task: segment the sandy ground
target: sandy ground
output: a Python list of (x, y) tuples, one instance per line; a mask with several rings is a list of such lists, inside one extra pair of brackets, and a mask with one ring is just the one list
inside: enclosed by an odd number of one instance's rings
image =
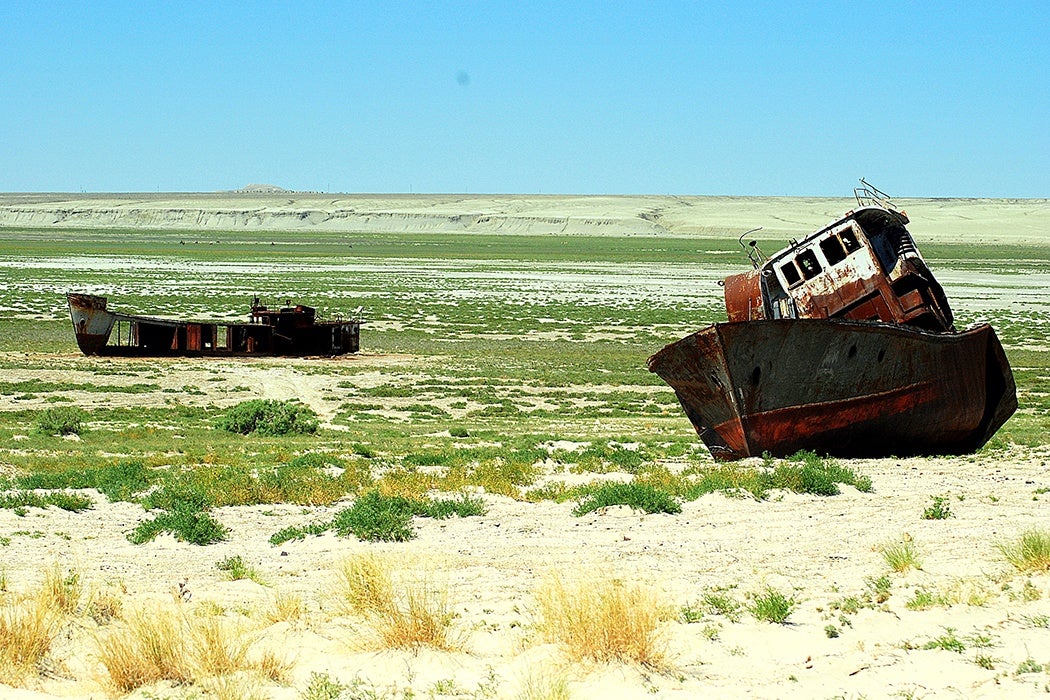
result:
[[(258, 637), (257, 646), (278, 650), (292, 665), (287, 684), (262, 686), (260, 697), (299, 699), (316, 672), (347, 684), (357, 677), (374, 685), (380, 697), (477, 697), (515, 698), (535, 677), (564, 677), (572, 698), (819, 697), (1046, 697), (1050, 682), (1050, 572), (1027, 576), (1012, 572), (995, 546), (1050, 523), (1050, 452), (1017, 449), (978, 457), (858, 461), (850, 465), (873, 478), (874, 491), (827, 497), (777, 493), (768, 501), (712, 495), (684, 504), (682, 515), (645, 515), (622, 507), (574, 518), (571, 504), (527, 503), (482, 493), (489, 512), (480, 518), (417, 521), (418, 539), (401, 544), (368, 544), (326, 535), (271, 547), (267, 538), (281, 528), (321, 520), (347, 504), (322, 509), (276, 506), (226, 508), (215, 514), (232, 532), (227, 542), (201, 548), (166, 537), (134, 546), (125, 537), (147, 515), (139, 505), (115, 503), (91, 491), (95, 507), (78, 515), (55, 509), (0, 510), (0, 571), (11, 596), (36, 585), (49, 565), (78, 570), (90, 590), (118, 590), (127, 609), (153, 601), (243, 622)], [(707, 197), (639, 197), (233, 194), (189, 195), (0, 195), (0, 226), (298, 230), (637, 235), (718, 235), (764, 225), (769, 236), (801, 235), (842, 215), (852, 200)], [(706, 591), (725, 589), (740, 602), (769, 585), (796, 597), (800, 604), (784, 626), (761, 622), (745, 613), (738, 622), (710, 614), (691, 624), (672, 619), (663, 624), (669, 662), (659, 670), (618, 664), (569, 663), (562, 650), (535, 635), (535, 590), (552, 571), (579, 580), (611, 578), (651, 586), (672, 610), (697, 603)], [(360, 622), (341, 616), (330, 601), (336, 566), (346, 556), (365, 551), (381, 553), (408, 579), (421, 572), (447, 587), (463, 642), (461, 652), (362, 650)], [(902, 200), (917, 236), (977, 243), (1014, 242), (1046, 245), (1050, 216), (1047, 200)], [(108, 629), (80, 616), (63, 630), (44, 675), (19, 689), (0, 685), (0, 698), (105, 697), (94, 641)], [(224, 373), (227, 385), (250, 387), (252, 397), (300, 398), (331, 418), (329, 377), (292, 370), (273, 373), (265, 363), (243, 362)], [(837, 609), (848, 596), (864, 596), (868, 579), (886, 574), (893, 583), (886, 603), (845, 616)], [(879, 547), (905, 539), (912, 540), (922, 559), (922, 570), (890, 574)], [(270, 623), (264, 614), (279, 593), (301, 595), (307, 611), (297, 622)], [(227, 580), (214, 564), (237, 555), (257, 569), (266, 583)], [(165, 377), (172, 387), (206, 384), (214, 374), (193, 362)], [(195, 689), (160, 686), (138, 691), (139, 698), (196, 698)], [(68, 371), (8, 371), (5, 382), (29, 378), (81, 381)], [(75, 397), (86, 408), (94, 401), (156, 401), (150, 394), (94, 394)], [(954, 517), (927, 521), (921, 515), (934, 496), (947, 496)], [(906, 607), (920, 589), (941, 599), (926, 611)], [(962, 652), (922, 647), (948, 634), (962, 642)], [(35, 407), (3, 395), (0, 411)], [(228, 393), (219, 403), (242, 401), (246, 393)], [(360, 357), (354, 362), (397, 362), (401, 359)], [(181, 583), (189, 601), (174, 602)]]
[[(8, 588), (14, 592), (32, 587), (51, 564), (80, 571), (88, 590), (119, 590), (128, 610), (149, 600), (243, 621), (259, 639), (255, 647), (276, 649), (293, 665), (286, 684), (261, 687), (262, 697), (297, 699), (317, 672), (347, 684), (358, 678), (397, 698), (411, 687), (418, 697), (481, 697), (491, 687), (497, 697), (514, 698), (530, 679), (553, 674), (566, 678), (572, 698), (815, 697), (955, 697), (1046, 696), (1050, 673), (1016, 673), (1027, 660), (1050, 668), (1050, 573), (1027, 576), (1012, 572), (995, 545), (1016, 539), (1027, 528), (1047, 526), (1050, 453), (1019, 450), (979, 457), (854, 461), (850, 465), (873, 478), (873, 494), (847, 488), (835, 498), (781, 493), (765, 502), (713, 494), (685, 504), (679, 516), (647, 515), (620, 506), (579, 518), (571, 514), (572, 504), (528, 503), (483, 493), (489, 512), (480, 518), (416, 521), (418, 538), (407, 543), (367, 544), (326, 534), (272, 547), (267, 538), (279, 529), (327, 518), (346, 503), (319, 510), (290, 506), (233, 507), (215, 513), (232, 532), (227, 542), (201, 548), (165, 536), (145, 545), (130, 545), (125, 535), (147, 515), (139, 505), (111, 502), (89, 490), (96, 507), (78, 514), (52, 509), (0, 510), (0, 532), (9, 540), (0, 550)], [(580, 580), (615, 578), (652, 587), (672, 610), (697, 603), (706, 591), (726, 588), (738, 601), (769, 586), (796, 597), (800, 604), (784, 626), (761, 622), (745, 613), (738, 622), (714, 614), (692, 624), (670, 619), (662, 627), (670, 659), (660, 670), (620, 664), (570, 663), (560, 649), (535, 635), (535, 591), (553, 571)], [(337, 612), (330, 597), (339, 560), (362, 551), (379, 552), (406, 578), (423, 574), (447, 588), (464, 646), (459, 652), (363, 650), (360, 623)], [(99, 627), (83, 617), (63, 633), (46, 676), (17, 691), (0, 685), (0, 698), (102, 697), (102, 672), (93, 655)], [(271, 398), (297, 396), (323, 410), (327, 376), (290, 370), (276, 378), (264, 363), (244, 363), (223, 378), (232, 385), (263, 386)], [(891, 597), (884, 604), (842, 617), (835, 608), (848, 596), (864, 596), (867, 579), (886, 574), (892, 579)], [(922, 557), (922, 570), (890, 574), (879, 547), (909, 537)], [(264, 614), (278, 593), (300, 595), (308, 611), (300, 621), (271, 623)], [(215, 563), (238, 555), (260, 572), (266, 584), (227, 580)], [(948, 495), (953, 518), (924, 521), (922, 513), (935, 495)], [(210, 375), (192, 362), (164, 380), (172, 386), (183, 386)], [(942, 596), (942, 603), (921, 612), (905, 607), (919, 588)], [(965, 644), (962, 653), (921, 647), (950, 633)], [(190, 697), (189, 690), (161, 686), (139, 691), (137, 697)], [(142, 400), (140, 395), (77, 396), (85, 406), (91, 400)], [(189, 593), (189, 602), (174, 603), (180, 582)], [(398, 362), (398, 358), (362, 358), (353, 361)], [(549, 479), (572, 479), (575, 475), (552, 473)], [(106, 381), (142, 381), (116, 376)]]
[[(852, 197), (839, 198), (686, 196), (456, 195), (374, 195), (370, 194), (224, 193), (146, 194), (0, 194), (0, 227), (34, 227), (151, 228), (209, 230), (304, 230), (366, 232), (597, 235), (727, 236), (763, 226), (760, 236), (780, 240), (790, 237), (800, 237), (833, 220), (857, 205)], [(1050, 203), (1045, 199), (894, 199), (912, 217), (912, 232), (922, 240), (1045, 243), (1050, 226)]]

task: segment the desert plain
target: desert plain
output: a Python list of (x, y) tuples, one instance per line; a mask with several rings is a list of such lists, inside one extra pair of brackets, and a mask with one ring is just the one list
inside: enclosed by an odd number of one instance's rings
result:
[[(724, 317), (719, 279), (748, 265), (737, 239), (749, 229), (767, 254), (837, 218), (855, 204), (849, 199), (638, 196), (342, 195), (269, 191), (192, 194), (0, 194), (0, 364), (0, 641), (49, 588), (67, 603), (47, 618), (47, 649), (30, 663), (2, 662), (0, 697), (21, 698), (678, 698), (1044, 697), (1050, 690), (1050, 570), (1017, 568), (1007, 556), (1027, 532), (1050, 532), (1050, 204), (1045, 200), (900, 200), (914, 237), (953, 305), (958, 326), (992, 322), (1013, 365), (1020, 409), (992, 441), (974, 455), (833, 461), (858, 478), (825, 495), (779, 487), (753, 492), (731, 478), (793, 467), (792, 460), (749, 460), (727, 469), (711, 460), (668, 388), (646, 370), (646, 358), (667, 343)], [(324, 315), (361, 314), (362, 352), (338, 358), (84, 358), (74, 343), (64, 293), (102, 293), (118, 311), (176, 317), (242, 319), (253, 296), (312, 304)], [(580, 655), (553, 630), (550, 594), (560, 586), (576, 597), (622, 595), (636, 611), (652, 612), (647, 654)], [(311, 525), (329, 523), (369, 492), (480, 503), (477, 515), (411, 518), (411, 538), (378, 542)], [(120, 684), (105, 653), (142, 618), (173, 621), (168, 634), (211, 654), (161, 678)], [(317, 417), (316, 433), (275, 436), (224, 432), (221, 419), (235, 406), (257, 399), (307, 406)], [(166, 530), (136, 544), (134, 534), (165, 511), (163, 496), (194, 496), (222, 537), (199, 545)], [(650, 512), (624, 505), (580, 509), (596, 483), (637, 481), (669, 493), (681, 512)], [(395, 607), (378, 612), (348, 603), (348, 562), (372, 562), (389, 575)], [(414, 605), (435, 609), (446, 642), (398, 644), (383, 636), (384, 618)], [(139, 470), (141, 490), (104, 491), (84, 483), (129, 463)], [(57, 409), (75, 409), (83, 424), (62, 436), (43, 428)], [(715, 474), (728, 484), (699, 495), (691, 486)], [(581, 611), (576, 628), (609, 613), (600, 606)], [(79, 496), (84, 507), (62, 507), (55, 493)], [(631, 613), (618, 612), (618, 630), (630, 628)], [(762, 606), (777, 599), (783, 617)]]

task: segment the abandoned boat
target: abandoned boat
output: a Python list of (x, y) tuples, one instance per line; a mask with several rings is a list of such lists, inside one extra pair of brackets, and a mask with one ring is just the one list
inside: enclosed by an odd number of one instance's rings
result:
[(729, 322), (712, 325), (665, 347), (648, 359), (649, 368), (673, 388), (689, 420), (716, 460), (730, 460), (759, 455), (786, 456), (805, 449), (832, 456), (872, 457), (967, 453), (982, 447), (1017, 409), (1014, 379), (1000, 341), (989, 324), (957, 332), (949, 304), (906, 228), (910, 220), (885, 194), (864, 181), (855, 193), (859, 206), (831, 224), (767, 258), (752, 241), (748, 253), (753, 270), (724, 279), (724, 296)]
[(361, 320), (318, 321), (314, 307), (290, 304), (271, 310), (255, 297), (247, 322), (205, 321), (180, 320), (119, 313), (108, 310), (107, 297), (70, 292), (67, 297), (71, 319), (79, 348), (86, 355), (163, 356), (256, 355), (277, 356), (331, 356), (358, 352)]

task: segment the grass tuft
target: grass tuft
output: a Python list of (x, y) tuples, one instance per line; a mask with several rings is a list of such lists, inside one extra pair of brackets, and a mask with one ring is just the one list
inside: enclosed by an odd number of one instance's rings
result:
[(666, 640), (661, 633), (661, 625), (670, 617), (670, 610), (651, 589), (642, 585), (629, 585), (614, 579), (567, 582), (560, 576), (556, 575), (549, 578), (535, 594), (539, 608), (538, 629), (547, 641), (560, 644), (570, 658), (576, 661), (588, 659), (600, 662), (618, 661), (658, 668), (665, 666), (667, 656)]
[(265, 581), (259, 571), (249, 564), (245, 562), (241, 556), (236, 555), (223, 559), (216, 563), (216, 569), (225, 573), (229, 580), (250, 580), (261, 585), (265, 585)]
[(337, 570), (336, 601), (343, 610), (364, 617), (372, 633), (371, 643), (376, 647), (402, 649), (426, 646), (441, 650), (455, 650), (461, 645), (451, 627), (454, 616), (445, 587), (434, 583), (431, 577), (425, 573), (395, 580), (388, 562), (371, 554), (361, 554), (343, 560)]
[(29, 596), (25, 600), (0, 605), (0, 682), (15, 685), (22, 683), (26, 677), (35, 675), (36, 668), (51, 650), (61, 626), (62, 616), (45, 595)]
[(885, 561), (892, 571), (902, 574), (910, 569), (922, 570), (922, 563), (914, 544), (908, 537), (899, 542), (892, 542), (884, 544), (880, 548)]
[(753, 593), (749, 595), (750, 601), (748, 608), (749, 612), (758, 620), (777, 624), (784, 624), (798, 605), (798, 601), (793, 596), (787, 595), (771, 587), (767, 586), (765, 590), (760, 593)]
[(1017, 541), (1001, 543), (997, 547), (1008, 563), (1015, 567), (1018, 571), (1027, 573), (1034, 572), (1050, 571), (1050, 531), (1035, 529), (1031, 529), (1022, 534)]
[(188, 624), (183, 616), (168, 609), (140, 609), (125, 615), (124, 623), (98, 639), (96, 651), (98, 660), (106, 669), (110, 686), (119, 693), (129, 693), (142, 686), (164, 680), (180, 684), (191, 682), (193, 675), (188, 644)]

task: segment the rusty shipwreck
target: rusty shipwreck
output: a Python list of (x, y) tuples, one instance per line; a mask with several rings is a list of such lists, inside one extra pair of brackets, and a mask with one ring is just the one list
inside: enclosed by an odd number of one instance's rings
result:
[(766, 258), (752, 241), (749, 252), (753, 270), (724, 279), (724, 296), (729, 322), (714, 324), (663, 348), (649, 359), (649, 368), (673, 388), (689, 420), (716, 460), (731, 460), (760, 455), (786, 456), (804, 449), (827, 455), (869, 457), (967, 453), (983, 446), (1017, 409), (1014, 379), (1001, 343), (989, 324), (957, 332), (947, 298), (918, 251), (906, 226), (910, 219), (883, 193), (864, 181), (855, 192), (858, 206), (834, 222)]
[(272, 310), (254, 298), (247, 322), (180, 320), (120, 313), (109, 310), (107, 297), (78, 293), (68, 293), (67, 301), (77, 343), (84, 355), (165, 356), (257, 355), (274, 356), (335, 356), (359, 351), (360, 319), (327, 321), (318, 320), (315, 308), (289, 304)]

